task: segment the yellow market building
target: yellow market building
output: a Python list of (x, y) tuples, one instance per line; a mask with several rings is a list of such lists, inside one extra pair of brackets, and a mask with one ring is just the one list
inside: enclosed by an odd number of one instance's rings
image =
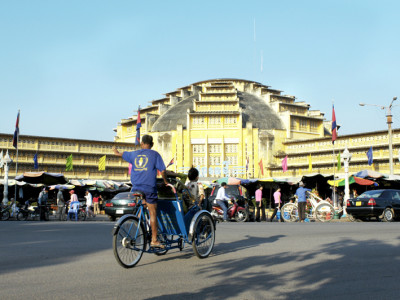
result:
[[(149, 134), (153, 136), (155, 143), (154, 149), (161, 153), (166, 164), (174, 158), (173, 168), (178, 172), (186, 172), (193, 165), (199, 169), (202, 177), (214, 177), (235, 176), (247, 178), (300, 176), (313, 172), (333, 174), (332, 157), (331, 122), (326, 120), (323, 113), (318, 110), (311, 110), (310, 105), (302, 101), (296, 101), (295, 97), (256, 82), (237, 79), (214, 79), (195, 83), (165, 94), (164, 98), (151, 101), (151, 105), (141, 109), (140, 114), (142, 125), (141, 134)], [(354, 148), (357, 152), (358, 159), (357, 168), (365, 168), (366, 158), (359, 154), (368, 150), (371, 141), (379, 137), (379, 141), (383, 142), (384, 133), (380, 132), (339, 137), (336, 143), (336, 152), (342, 151), (347, 144), (350, 151)], [(133, 143), (136, 136), (137, 115), (123, 120), (117, 125), (115, 141)], [(385, 172), (386, 168), (384, 161), (385, 155), (384, 145), (377, 144), (379, 151), (379, 169)], [(282, 160), (288, 155), (288, 172), (282, 173)], [(313, 167), (309, 168), (310, 154)]]
[[(201, 177), (215, 178), (229, 176), (245, 178), (278, 178), (299, 177), (310, 174), (319, 173), (328, 175), (344, 173), (344, 169), (336, 170), (336, 156), (347, 147), (352, 155), (349, 172), (354, 173), (368, 168), (389, 175), (388, 131), (368, 132), (339, 136), (335, 143), (334, 155), (330, 132), (331, 124), (319, 110), (311, 110), (310, 105), (282, 92), (256, 82), (236, 79), (214, 79), (195, 83), (166, 94), (164, 98), (151, 101), (151, 105), (144, 107), (140, 110), (142, 124), (141, 135), (148, 134), (153, 135), (155, 144), (154, 149), (160, 152), (166, 165), (174, 158), (174, 163), (167, 169), (178, 172), (186, 172), (192, 165), (200, 169)], [(19, 143), (18, 174), (33, 171), (43, 171), (55, 173), (62, 173), (69, 179), (105, 179), (119, 181), (129, 181), (128, 163), (113, 155), (112, 146), (117, 143), (120, 151), (131, 151), (135, 149), (136, 126), (137, 114), (126, 119), (122, 119), (115, 130), (116, 134), (114, 141), (101, 141), (20, 135)], [(0, 134), (0, 151), (8, 151), (14, 161), (10, 166), (9, 177), (14, 179), (15, 171), (16, 150), (12, 145), (12, 134)], [(394, 174), (400, 174), (398, 153), (400, 145), (400, 129), (393, 129)], [(73, 171), (65, 171), (67, 156), (73, 155)], [(373, 146), (374, 165), (369, 166), (366, 152)], [(98, 171), (99, 159), (106, 154), (106, 170)], [(33, 155), (38, 154), (39, 170), (33, 169)], [(282, 173), (282, 160), (287, 156), (288, 172)], [(0, 171), (0, 176), (4, 178), (4, 167)]]

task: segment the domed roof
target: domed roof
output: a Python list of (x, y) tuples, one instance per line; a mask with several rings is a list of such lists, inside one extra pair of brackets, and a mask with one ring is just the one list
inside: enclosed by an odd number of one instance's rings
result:
[(198, 94), (195, 94), (184, 99), (168, 109), (166, 112), (159, 117), (152, 127), (151, 132), (158, 132), (176, 130), (177, 125), (183, 125), (183, 128), (186, 128), (187, 118), (187, 110), (193, 110), (193, 102), (199, 98)]
[(243, 111), (242, 116), (243, 123), (242, 126), (245, 127), (247, 122), (251, 122), (254, 128), (269, 130), (276, 129), (280, 130), (284, 130), (285, 128), (284, 124), (280, 117), (276, 113), (264, 100), (252, 94), (245, 92), (238, 92), (239, 100), (239, 104)]
[[(246, 127), (246, 123), (251, 122), (254, 128), (270, 130), (274, 129), (283, 130), (285, 129), (283, 122), (271, 107), (262, 99), (253, 94), (237, 91), (237, 93), (239, 100), (239, 105), (242, 110), (242, 128)], [(185, 98), (170, 108), (163, 114), (159, 117), (152, 127), (151, 132), (160, 132), (176, 130), (177, 125), (182, 125), (184, 129), (186, 128), (187, 118), (187, 110), (193, 111), (193, 102), (199, 100), (199, 94), (195, 92), (195, 94)]]

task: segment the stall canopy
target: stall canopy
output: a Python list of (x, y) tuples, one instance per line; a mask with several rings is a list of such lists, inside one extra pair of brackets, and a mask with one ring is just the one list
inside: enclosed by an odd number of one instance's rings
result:
[(353, 176), (361, 178), (378, 178), (387, 177), (383, 174), (375, 171), (369, 170), (363, 170), (358, 172), (354, 174), (353, 175)]
[[(355, 183), (361, 185), (373, 185), (378, 186), (378, 184), (376, 182), (369, 180), (361, 178), (354, 176), (350, 176), (349, 179), (349, 184), (351, 184)], [(335, 185), (336, 186), (345, 186), (345, 179), (339, 179), (339, 180), (332, 181), (334, 180), (329, 180), (328, 182), (331, 186)]]
[(36, 172), (27, 172), (22, 175), (17, 176), (15, 179), (18, 181), (23, 181), (27, 183), (34, 184), (43, 184), (49, 186), (49, 185), (62, 184), (66, 184), (67, 182), (63, 174), (58, 173)]

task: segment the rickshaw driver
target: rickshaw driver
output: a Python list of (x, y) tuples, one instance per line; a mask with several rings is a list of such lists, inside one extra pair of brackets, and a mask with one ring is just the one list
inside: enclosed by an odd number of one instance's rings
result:
[(132, 191), (140, 191), (144, 193), (146, 198), (143, 203), (147, 205), (150, 215), (150, 223), (152, 231), (152, 240), (150, 246), (157, 248), (162, 248), (166, 247), (157, 240), (158, 227), (156, 214), (157, 210), (157, 202), (158, 198), (156, 180), (158, 170), (160, 171), (165, 184), (167, 185), (168, 183), (165, 172), (166, 168), (161, 156), (157, 151), (151, 150), (153, 143), (153, 138), (149, 135), (144, 135), (140, 144), (141, 148), (142, 149), (130, 152), (124, 151), (123, 153), (119, 152), (114, 145), (113, 150), (114, 154), (121, 157), (132, 165), (131, 174)]

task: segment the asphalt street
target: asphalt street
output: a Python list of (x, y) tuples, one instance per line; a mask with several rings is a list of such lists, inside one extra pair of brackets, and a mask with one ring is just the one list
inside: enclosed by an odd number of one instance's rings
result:
[(194, 254), (190, 244), (183, 251), (173, 250), (162, 256), (145, 253), (137, 266), (131, 269), (124, 269), (117, 264), (112, 251), (112, 222), (95, 220), (82, 222), (30, 222), (10, 221), (0, 222), (0, 299), (216, 299), (382, 299), (397, 298), (400, 293), (399, 275), (400, 271), (400, 223), (385, 223), (381, 222), (365, 223), (224, 223), (217, 225), (215, 249), (207, 259), (198, 259)]

